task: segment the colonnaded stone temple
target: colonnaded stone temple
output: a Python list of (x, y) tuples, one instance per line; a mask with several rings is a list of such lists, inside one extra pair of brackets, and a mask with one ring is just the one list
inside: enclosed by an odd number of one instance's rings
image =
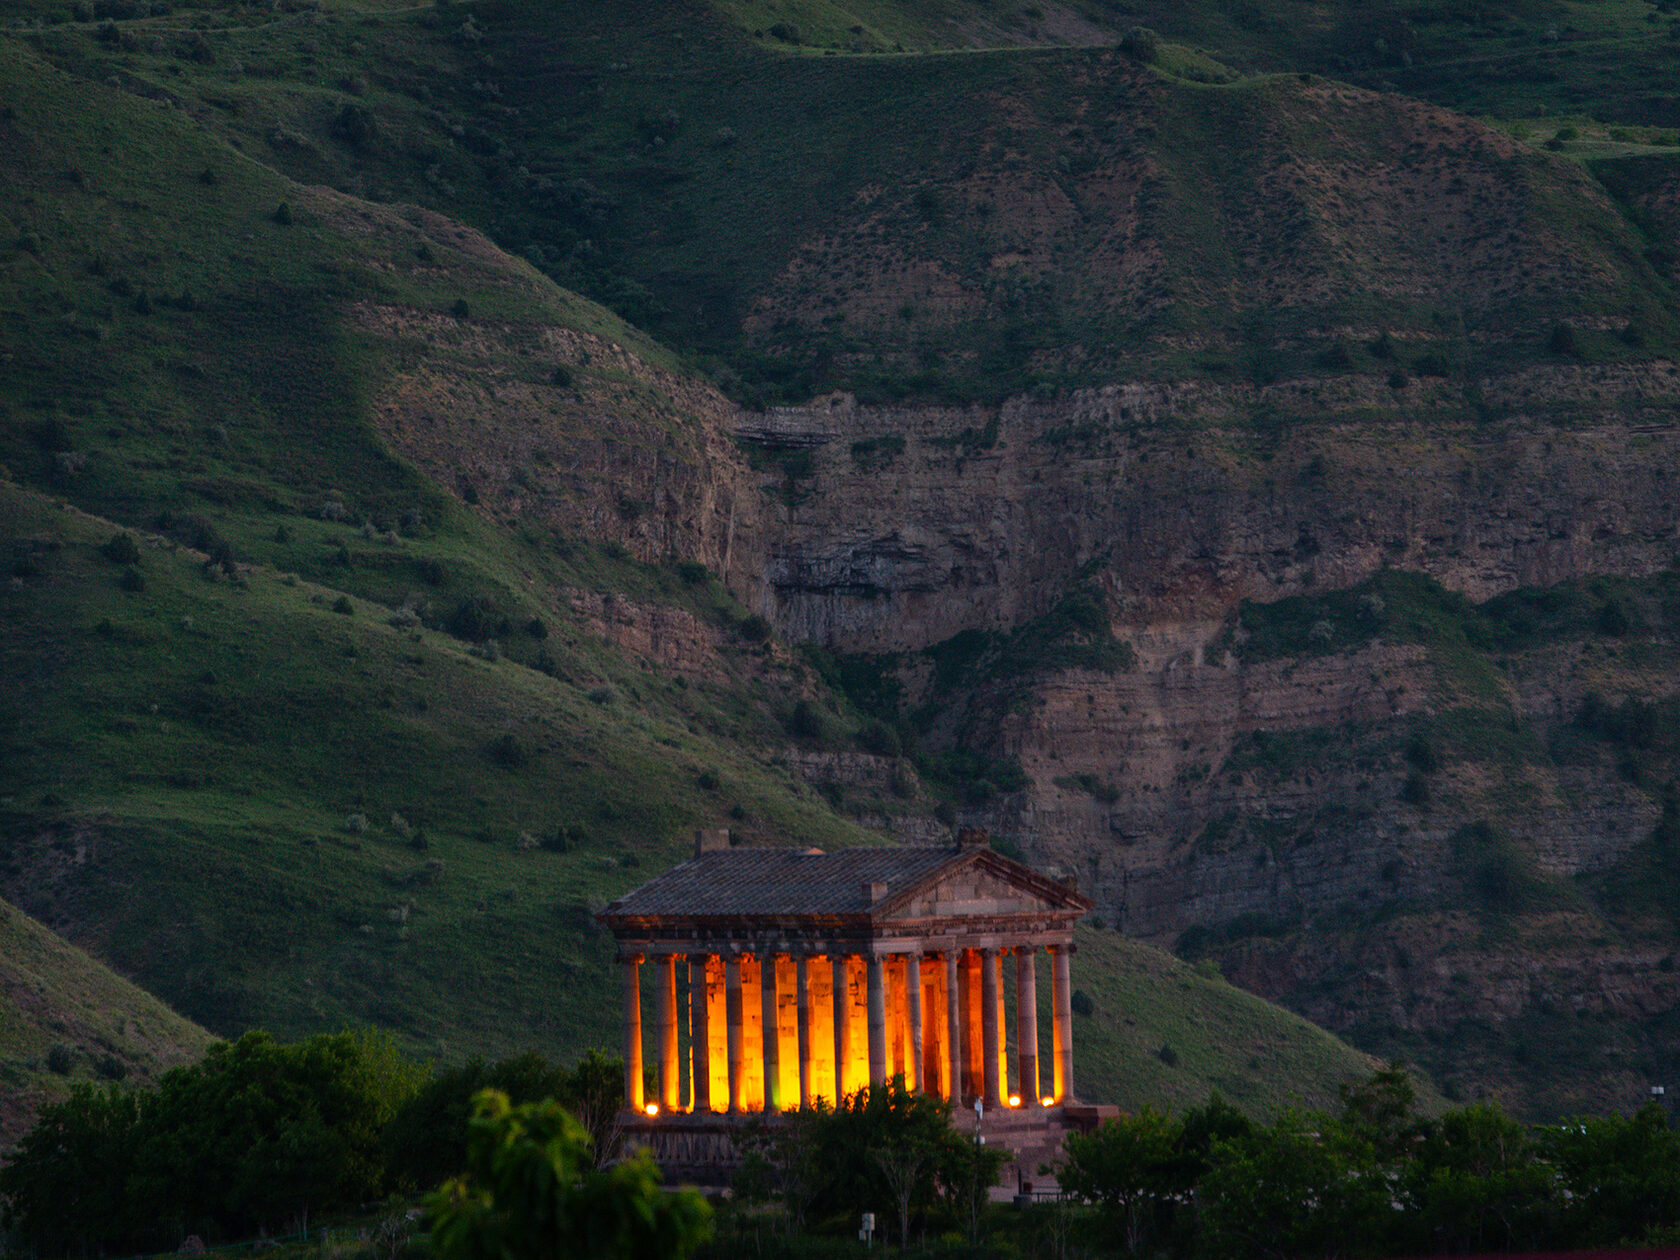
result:
[[(986, 847), (983, 833), (964, 832), (956, 846), (855, 848), (831, 853), (809, 848), (731, 848), (727, 831), (699, 832), (694, 857), (620, 898), (598, 916), (616, 937), (623, 978), (627, 1122), (669, 1167), (728, 1163), (729, 1132), (744, 1117), (815, 1105), (900, 1076), (907, 1087), (937, 1094), (966, 1110), (978, 1099), (993, 1131), (1056, 1130), (1095, 1119), (1076, 1101), (1070, 966), (1074, 924), (1093, 904), (1076, 891)], [(1040, 1035), (1038, 963), (1047, 952), (1051, 993), (1048, 1048)], [(651, 1018), (644, 1011), (643, 988), (651, 989)]]

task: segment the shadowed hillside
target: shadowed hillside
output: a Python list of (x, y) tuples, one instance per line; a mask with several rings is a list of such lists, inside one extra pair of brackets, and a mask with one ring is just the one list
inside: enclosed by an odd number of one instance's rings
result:
[[(0, 1094), (0, 1152), (24, 1132), (37, 1108), (66, 1094), (73, 1082), (91, 1080), (149, 1082), (171, 1067), (194, 1061), (213, 1040), (209, 1034), (10, 905), (0, 901), (0, 1076), (7, 1086)], [(85, 860), (86, 853), (64, 855), (71, 861)]]

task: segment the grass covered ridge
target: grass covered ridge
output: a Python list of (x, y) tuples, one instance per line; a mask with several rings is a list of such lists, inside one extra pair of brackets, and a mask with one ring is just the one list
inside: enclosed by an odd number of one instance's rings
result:
[[(1554, 324), (1613, 316), (1635, 327), (1641, 347), (1584, 335), (1579, 348), (1597, 358), (1657, 352), (1676, 343), (1673, 295), (1653, 268), (1644, 229), (1621, 220), (1579, 166), (1437, 109), (1278, 71), (1331, 69), (1308, 54), (1325, 15), (1288, 5), (1239, 34), (1226, 14), (1196, 9), (1136, 18), (1266, 72), (1232, 82), (1215, 64), (1176, 44), (1150, 67), (1111, 47), (991, 50), (962, 55), (804, 56), (808, 33), (846, 24), (840, 41), (923, 48), (979, 23), (982, 42), (1018, 43), (1015, 20), (954, 2), (848, 11), (815, 0), (766, 24), (755, 7), (588, 5), (558, 29), (540, 4), (503, 0), (466, 10), (367, 12), (333, 4), (273, 22), (241, 9), (48, 27), (32, 44), (76, 76), (172, 100), (203, 129), (299, 180), (430, 206), (478, 225), (501, 246), (676, 346), (747, 400), (795, 400), (839, 386), (873, 397), (997, 398), (1139, 375), (1287, 375), (1390, 328), (1470, 372), (1543, 359)], [(1035, 20), (1046, 42), (1113, 42), (1119, 19), (1100, 5), (1052, 5)], [(1444, 23), (1394, 14), (1401, 28), (1440, 34)]]
[[(203, 556), (146, 537), (134, 564), (114, 562), (105, 549), (116, 529), (1, 485), (14, 580), (0, 598), (5, 624), (7, 786), (1, 800), (7, 843), (0, 881), (17, 898), (70, 922), (121, 968), (221, 1033), (261, 1024), (285, 1035), (348, 1023), (378, 1022), (426, 1053), (499, 1052), (534, 1041), (574, 1046), (610, 1041), (616, 1017), (592, 999), (608, 953), (590, 912), (674, 858), (689, 828), (723, 822), (746, 836), (834, 844), (868, 839), (789, 777), (700, 732), (681, 706), (707, 704), (704, 695), (620, 666), (612, 686), (584, 688), (420, 625), (391, 625), (382, 607), (258, 567), (226, 577)], [(95, 857), (60, 873), (55, 853), (79, 844)]]
[[(0, 1152), (18, 1138), (39, 1106), (63, 1096), (75, 1080), (151, 1081), (171, 1066), (195, 1059), (212, 1040), (211, 1035), (5, 901), (0, 901), (0, 1083)], [(75, 861), (78, 855), (67, 853), (64, 860)]]

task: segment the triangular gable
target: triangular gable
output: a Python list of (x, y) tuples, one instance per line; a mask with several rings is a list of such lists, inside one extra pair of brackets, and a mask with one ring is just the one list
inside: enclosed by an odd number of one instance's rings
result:
[(952, 919), (1007, 916), (1080, 915), (1091, 908), (1092, 903), (1072, 890), (988, 849), (979, 849), (963, 855), (908, 888), (901, 889), (873, 909), (875, 920), (938, 918)]

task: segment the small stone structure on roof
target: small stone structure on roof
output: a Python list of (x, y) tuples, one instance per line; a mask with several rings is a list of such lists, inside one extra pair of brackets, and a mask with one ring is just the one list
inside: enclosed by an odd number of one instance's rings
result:
[[(638, 1125), (692, 1131), (754, 1115), (832, 1103), (864, 1087), (901, 1077), (907, 1087), (937, 1094), (964, 1108), (978, 1100), (987, 1113), (1059, 1120), (1074, 1102), (1070, 961), (1074, 925), (1092, 904), (1072, 889), (988, 848), (983, 833), (965, 832), (956, 846), (856, 848), (832, 853), (800, 848), (731, 848), (727, 832), (700, 832), (694, 857), (607, 906), (598, 916), (616, 937), (623, 974), (626, 1101)], [(1036, 976), (1040, 951), (1050, 954), (1050, 1062), (1042, 1063)], [(643, 964), (652, 965), (651, 1083), (644, 1073)], [(1015, 1027), (1006, 1028), (1005, 956), (1014, 958)]]

